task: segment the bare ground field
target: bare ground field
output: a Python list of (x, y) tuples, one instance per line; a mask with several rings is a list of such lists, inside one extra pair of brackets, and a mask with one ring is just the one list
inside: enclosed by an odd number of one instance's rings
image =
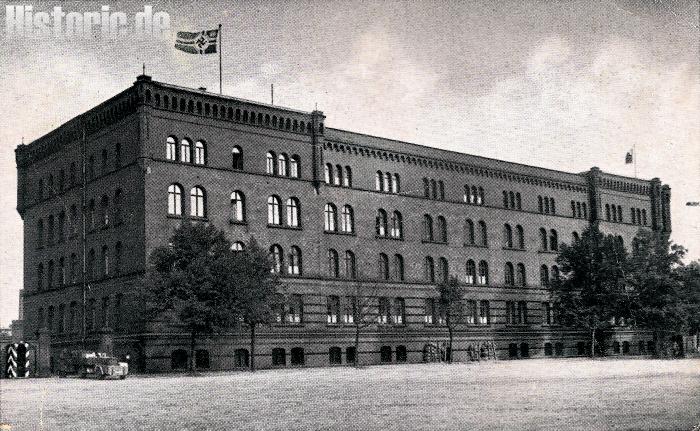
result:
[(491, 429), (496, 430), (691, 430), (700, 424), (700, 360), (586, 359), (536, 359), (464, 364), (414, 364), (350, 368), (321, 368), (209, 373), (194, 377), (182, 375), (132, 376), (123, 381), (108, 381), (52, 378), (23, 380), (0, 380), (3, 419), (15, 430), (212, 430), (216, 429), (277, 430), (410, 430), (414, 429), (449, 430)]

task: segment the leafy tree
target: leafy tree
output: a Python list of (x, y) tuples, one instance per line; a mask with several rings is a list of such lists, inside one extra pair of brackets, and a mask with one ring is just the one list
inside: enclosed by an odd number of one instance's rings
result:
[(256, 328), (261, 325), (268, 325), (276, 321), (276, 313), (284, 304), (284, 295), (280, 293), (281, 285), (278, 275), (273, 271), (273, 267), (265, 250), (259, 246), (255, 239), (252, 239), (245, 251), (236, 253), (233, 266), (235, 274), (235, 303), (233, 309), (240, 320), (248, 326), (250, 335), (250, 370), (255, 371), (255, 354)]
[(235, 281), (231, 269), (234, 257), (230, 249), (230, 243), (223, 232), (210, 225), (200, 223), (194, 224), (185, 221), (173, 234), (168, 245), (155, 248), (150, 255), (146, 278), (146, 284), (143, 290), (148, 318), (167, 318), (173, 324), (182, 326), (189, 332), (190, 340), (189, 369), (195, 371), (195, 346), (199, 336), (212, 333), (228, 324), (231, 318), (229, 305), (233, 296), (232, 287)]
[(438, 295), (438, 304), (440, 313), (445, 319), (445, 324), (448, 330), (449, 342), (448, 347), (449, 351), (448, 362), (452, 364), (453, 352), (453, 345), (454, 331), (458, 325), (462, 323), (465, 314), (463, 298), (465, 293), (465, 290), (456, 277), (452, 276), (445, 282), (439, 283), (436, 287)]
[(367, 284), (361, 281), (356, 281), (351, 288), (351, 294), (347, 299), (352, 301), (349, 306), (353, 319), (352, 325), (355, 331), (354, 343), (355, 353), (353, 366), (359, 367), (360, 361), (360, 351), (359, 347), (361, 331), (365, 328), (376, 323), (376, 306), (378, 286), (371, 284)]
[(591, 355), (595, 356), (597, 350), (596, 343), (612, 325), (616, 317), (629, 317), (630, 296), (625, 284), (625, 271), (627, 255), (622, 243), (613, 236), (601, 233), (596, 223), (588, 227), (572, 245), (561, 244), (557, 262), (560, 268), (560, 276), (552, 281), (552, 296), (558, 304), (559, 316), (564, 325), (583, 328), (589, 332), (591, 337)]
[[(672, 244), (667, 233), (647, 231), (640, 231), (635, 239), (628, 277), (634, 297), (633, 318), (635, 325), (653, 331), (656, 355), (666, 355), (670, 338), (681, 334), (689, 329), (690, 314), (687, 301), (692, 294), (692, 288), (687, 294), (684, 290), (682, 260), (686, 250), (681, 246)], [(689, 269), (685, 275), (691, 275), (689, 283), (693, 281), (693, 269)]]
[(686, 324), (689, 334), (694, 335), (700, 334), (700, 261), (694, 261), (687, 265), (678, 269), (678, 273), (682, 283), (680, 295), (681, 307), (687, 317)]

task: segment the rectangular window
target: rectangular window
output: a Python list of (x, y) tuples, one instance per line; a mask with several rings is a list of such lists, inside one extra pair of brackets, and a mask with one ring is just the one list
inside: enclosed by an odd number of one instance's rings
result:
[(327, 324), (336, 324), (340, 322), (340, 309), (339, 298), (336, 296), (328, 296), (327, 299)]
[(477, 315), (477, 304), (475, 300), (468, 300), (466, 306), (465, 314), (466, 318), (466, 323), (469, 324), (474, 324), (476, 323)]
[(357, 297), (349, 296), (345, 298), (344, 306), (343, 323), (348, 324), (355, 324), (355, 318), (357, 311)]
[(434, 322), (435, 308), (434, 299), (432, 298), (426, 298), (425, 302), (424, 317), (424, 322), (427, 324), (433, 324)]
[(379, 303), (378, 324), (386, 324), (390, 322), (391, 315), (390, 310), (390, 304), (389, 299), (384, 297), (379, 297)]
[(480, 300), (479, 317), (479, 323), (485, 325), (490, 323), (490, 311), (489, 302), (484, 300), (482, 300), (481, 302)]

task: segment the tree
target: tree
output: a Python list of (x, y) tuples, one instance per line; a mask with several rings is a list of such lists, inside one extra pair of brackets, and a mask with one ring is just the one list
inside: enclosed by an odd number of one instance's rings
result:
[(681, 307), (686, 316), (687, 334), (697, 336), (700, 332), (700, 261), (694, 261), (687, 265), (678, 269), (679, 276), (682, 284), (681, 291), (679, 297), (681, 303)]
[(259, 246), (255, 239), (251, 240), (245, 251), (236, 253), (233, 266), (235, 274), (235, 303), (233, 310), (240, 320), (248, 326), (250, 337), (250, 370), (255, 371), (255, 355), (256, 327), (262, 325), (268, 325), (276, 321), (276, 311), (284, 305), (284, 295), (280, 293), (281, 285), (278, 275), (275, 271), (266, 251)]
[(173, 319), (171, 323), (184, 327), (189, 334), (190, 339), (189, 370), (195, 372), (195, 346), (199, 336), (212, 333), (228, 324), (231, 318), (229, 305), (232, 298), (233, 274), (231, 270), (234, 256), (230, 250), (230, 243), (223, 232), (210, 225), (199, 223), (184, 222), (173, 234), (168, 245), (155, 248), (150, 255), (144, 291), (147, 315), (152, 318), (163, 317)]
[(596, 222), (583, 232), (580, 238), (571, 245), (561, 244), (557, 262), (560, 268), (560, 275), (552, 281), (552, 295), (557, 303), (560, 319), (564, 325), (583, 328), (591, 334), (591, 357), (596, 355), (596, 341), (603, 338), (607, 331), (614, 323), (615, 317), (629, 317), (630, 311), (629, 291), (626, 289), (625, 272), (627, 257), (623, 244), (614, 236), (601, 233)]
[(365, 328), (376, 323), (376, 304), (378, 287), (373, 284), (367, 284), (361, 281), (356, 281), (351, 288), (351, 295), (346, 298), (349, 302), (347, 306), (352, 317), (352, 322), (355, 332), (354, 343), (355, 353), (353, 367), (359, 367), (360, 362), (359, 358), (360, 352), (359, 348), (361, 331)]
[[(681, 246), (672, 244), (667, 233), (647, 231), (640, 231), (635, 239), (628, 278), (634, 296), (633, 319), (637, 326), (652, 331), (657, 355), (666, 356), (671, 337), (679, 337), (689, 329), (689, 324), (694, 316), (689, 315), (693, 307), (687, 307), (693, 302), (688, 302), (693, 296), (693, 269), (684, 270), (681, 262), (686, 250)], [(684, 286), (684, 279), (688, 285)], [(687, 291), (683, 287), (690, 287)]]
[(448, 362), (452, 364), (453, 350), (453, 343), (454, 331), (458, 325), (462, 323), (465, 314), (463, 298), (465, 290), (456, 277), (452, 276), (445, 282), (439, 283), (436, 287), (438, 295), (438, 304), (441, 316), (444, 316), (449, 338), (448, 351), (449, 349)]

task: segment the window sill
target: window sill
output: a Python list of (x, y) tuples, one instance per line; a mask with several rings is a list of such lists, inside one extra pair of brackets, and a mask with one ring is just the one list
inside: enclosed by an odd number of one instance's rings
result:
[(405, 239), (402, 237), (394, 237), (386, 235), (384, 236), (375, 234), (375, 239), (393, 240), (396, 241), (402, 241)]
[(268, 222), (267, 227), (270, 228), (279, 229), (294, 230), (301, 231), (303, 227), (299, 226), (291, 226), (283, 225), (269, 224)]
[(483, 248), (488, 248), (488, 245), (478, 244), (464, 243), (463, 246), (466, 247)]
[(167, 218), (172, 219), (178, 219), (180, 220), (184, 218), (182, 217), (184, 216), (180, 215), (167, 214)]
[(247, 221), (243, 220), (239, 220), (229, 219), (229, 223), (232, 225), (244, 225), (242, 226), (248, 225)]
[(334, 235), (349, 236), (357, 236), (357, 235), (354, 231), (352, 232), (332, 231), (324, 230), (324, 234)]
[(191, 221), (200, 222), (209, 222), (209, 219), (205, 216), (206, 217), (193, 216), (189, 216), (189, 218)]
[(447, 245), (450, 243), (446, 241), (427, 240), (423, 239), (422, 241), (421, 239), (421, 243), (426, 244), (432, 244), (443, 245)]
[(524, 248), (506, 247), (502, 247), (503, 250), (512, 251), (521, 251), (523, 252), (527, 250)]

